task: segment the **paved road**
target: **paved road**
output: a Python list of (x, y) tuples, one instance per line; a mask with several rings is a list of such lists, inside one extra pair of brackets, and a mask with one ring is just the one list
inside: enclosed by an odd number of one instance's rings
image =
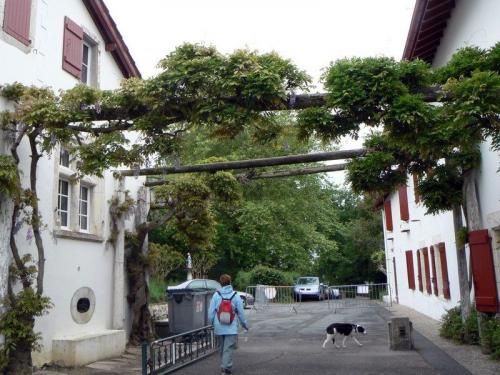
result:
[[(445, 353), (417, 332), (415, 334), (416, 351), (392, 351), (388, 349), (387, 322), (391, 314), (383, 307), (339, 310), (334, 315), (325, 304), (316, 302), (302, 303), (297, 314), (286, 310), (277, 311), (272, 309), (262, 312), (249, 311), (248, 316), (252, 326), (248, 337), (240, 336), (239, 347), (235, 354), (234, 373), (238, 375), (273, 374), (285, 375), (348, 374), (450, 374), (457, 375), (470, 373)], [(325, 338), (324, 331), (326, 326), (333, 322), (353, 322), (366, 326), (368, 334), (361, 337), (362, 347), (357, 346), (352, 340), (348, 339), (347, 348), (337, 349), (330, 343), (325, 350), (321, 346)], [(219, 359), (217, 354), (209, 358), (180, 370), (176, 374), (190, 375), (209, 374), (219, 374)]]
[[(239, 348), (235, 354), (234, 374), (239, 375), (283, 375), (368, 374), (396, 374), (401, 375), (422, 374), (447, 374), (458, 375), (470, 373), (447, 354), (415, 330), (414, 333), (416, 351), (392, 351), (388, 349), (387, 322), (392, 315), (388, 310), (381, 307), (338, 310), (334, 315), (325, 302), (306, 302), (299, 305), (297, 314), (287, 309), (270, 308), (264, 311), (247, 311), (251, 326), (251, 330), (247, 337), (240, 335)], [(69, 374), (74, 375), (120, 375), (140, 373), (140, 352), (138, 348), (130, 348), (121, 357), (95, 363), (83, 368), (70, 370), (53, 368), (48, 371), (41, 371), (36, 374), (51, 375)], [(331, 322), (353, 322), (366, 326), (368, 334), (359, 338), (364, 346), (358, 347), (351, 339), (347, 339), (347, 348), (336, 349), (330, 342), (325, 350), (322, 345), (325, 338), (324, 330)], [(220, 375), (218, 354), (178, 370), (174, 375)]]

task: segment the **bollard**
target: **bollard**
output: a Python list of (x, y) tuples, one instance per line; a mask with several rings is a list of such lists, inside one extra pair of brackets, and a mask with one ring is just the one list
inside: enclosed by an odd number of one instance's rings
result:
[(388, 322), (389, 334), (390, 350), (413, 350), (412, 324), (408, 317), (395, 317)]

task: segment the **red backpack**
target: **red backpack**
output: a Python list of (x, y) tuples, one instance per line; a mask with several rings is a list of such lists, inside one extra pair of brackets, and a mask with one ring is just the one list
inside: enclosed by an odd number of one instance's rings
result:
[(222, 300), (217, 309), (217, 316), (220, 323), (224, 325), (230, 325), (234, 321), (235, 315), (235, 310), (232, 303), (232, 300), (237, 293), (235, 291), (229, 299), (223, 297), (221, 293), (218, 290), (217, 293), (221, 296)]

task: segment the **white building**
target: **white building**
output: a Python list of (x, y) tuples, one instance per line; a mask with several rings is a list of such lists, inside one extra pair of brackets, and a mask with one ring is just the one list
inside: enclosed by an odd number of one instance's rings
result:
[[(415, 195), (413, 180), (409, 178), (408, 184), (389, 196), (384, 203), (384, 234), (388, 275), (393, 292), (393, 299), (438, 320), (449, 308), (456, 306), (460, 301), (455, 237), (452, 212), (435, 215), (425, 215), (425, 210)], [(436, 67), (444, 65), (458, 48), (468, 46), (488, 48), (500, 41), (500, 0), (417, 0), (403, 57), (407, 59), (421, 58)], [(498, 170), (500, 163), (499, 154), (490, 150), (490, 142), (481, 143), (482, 160), (476, 183), (478, 192), (483, 230), (472, 233), (469, 238), (468, 256), (472, 255), (472, 265), (477, 310), (497, 312), (500, 287), (500, 174)]]
[[(88, 176), (77, 182), (71, 181), (74, 163), (62, 148), (57, 154), (40, 160), (38, 167), (38, 192), (40, 208), (45, 227), (42, 234), (46, 253), (44, 294), (50, 297), (54, 305), (49, 314), (36, 320), (35, 330), (42, 333), (42, 351), (34, 354), (35, 365), (57, 362), (67, 365), (78, 365), (121, 353), (127, 341), (128, 317), (123, 251), (123, 232), (115, 247), (109, 244), (110, 232), (109, 201), (120, 186), (108, 171), (103, 178)], [(103, 89), (117, 88), (123, 78), (141, 76), (107, 8), (101, 0), (0, 0), (0, 84), (20, 82), (26, 85), (49, 86), (56, 90), (70, 88), (81, 82)], [(37, 253), (30, 229), (26, 226), (16, 235), (22, 252)], [(5, 295), (4, 277), (9, 260), (8, 248), (0, 246), (1, 298)], [(8, 242), (9, 219), (4, 204), (0, 206), (0, 240)], [(20, 170), (29, 171), (29, 146), (26, 140), (20, 146)], [(133, 197), (142, 181), (130, 179), (122, 188), (130, 190)], [(0, 131), (0, 153), (10, 154), (5, 141)], [(23, 186), (28, 186), (29, 173), (23, 173)], [(7, 108), (10, 104), (0, 98), (0, 110)], [(133, 224), (126, 223), (131, 230)]]

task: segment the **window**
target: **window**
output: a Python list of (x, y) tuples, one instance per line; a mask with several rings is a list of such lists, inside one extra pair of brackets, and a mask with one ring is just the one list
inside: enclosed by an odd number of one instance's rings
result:
[(89, 188), (85, 186), (80, 186), (79, 209), (78, 220), (79, 218), (79, 227), (81, 231), (89, 231), (89, 201), (90, 197), (89, 192)]
[(60, 150), (60, 157), (59, 164), (62, 166), (70, 168), (69, 167), (69, 161), (70, 157), (69, 156), (69, 152), (65, 149), (61, 147)]
[(82, 67), (82, 55), (83, 51), (82, 47), (83, 39), (83, 28), (67, 17), (65, 17), (64, 24), (63, 49), (63, 69), (80, 80), (81, 77)]
[(424, 262), (425, 282), (425, 289), (428, 295), (432, 293), (431, 284), (430, 268), (429, 261), (428, 248), (424, 248), (422, 251), (423, 258)]
[(402, 221), (409, 221), (409, 210), (408, 203), (407, 190), (407, 186), (405, 185), (401, 185), (398, 190), (399, 201), (400, 207), (400, 217)]
[(27, 46), (31, 45), (30, 34), (30, 25), (32, 1), (30, 0), (6, 0), (4, 9), (3, 30), (10, 35), (23, 44)]
[(450, 287), (449, 283), (447, 263), (445, 243), (443, 242), (438, 244), (439, 258), (440, 267), (441, 275), (441, 283), (442, 287), (443, 295), (445, 299), (449, 299), (451, 298), (450, 291)]
[(58, 214), (60, 225), (61, 227), (68, 228), (69, 226), (69, 182), (65, 180), (59, 179), (58, 198)]
[(436, 261), (436, 255), (435, 253), (434, 246), (431, 246), (429, 251), (430, 251), (431, 268), (432, 272), (431, 281), (434, 295), (438, 296), (439, 294), (439, 283), (438, 279), (439, 279), (437, 272), (437, 268), (436, 264), (440, 264)]
[(422, 292), (423, 292), (423, 285), (422, 270), (421, 253), (421, 249), (417, 250), (417, 258), (418, 276), (418, 283), (419, 291)]
[(391, 201), (388, 197), (384, 202), (384, 211), (385, 215), (386, 229), (387, 231), (391, 231), (393, 230), (392, 213), (391, 205)]
[(408, 281), (408, 285), (409, 289), (415, 290), (415, 281), (414, 274), (413, 257), (412, 250), (409, 250), (405, 252), (406, 256), (407, 272)]
[(82, 64), (81, 81), (87, 85), (90, 81), (90, 77), (89, 77), (91, 70), (91, 51), (92, 49), (90, 45), (84, 42), (83, 45), (82, 60)]
[(212, 280), (207, 280), (207, 288), (213, 290), (217, 290), (221, 288), (221, 284), (216, 281)]
[(67, 17), (65, 17), (63, 43), (63, 69), (84, 83), (93, 86), (97, 86), (97, 53), (96, 48), (97, 44), (89, 36), (85, 34), (83, 28)]
[(207, 288), (206, 284), (204, 280), (195, 280), (190, 283), (188, 288), (191, 289), (205, 289)]

